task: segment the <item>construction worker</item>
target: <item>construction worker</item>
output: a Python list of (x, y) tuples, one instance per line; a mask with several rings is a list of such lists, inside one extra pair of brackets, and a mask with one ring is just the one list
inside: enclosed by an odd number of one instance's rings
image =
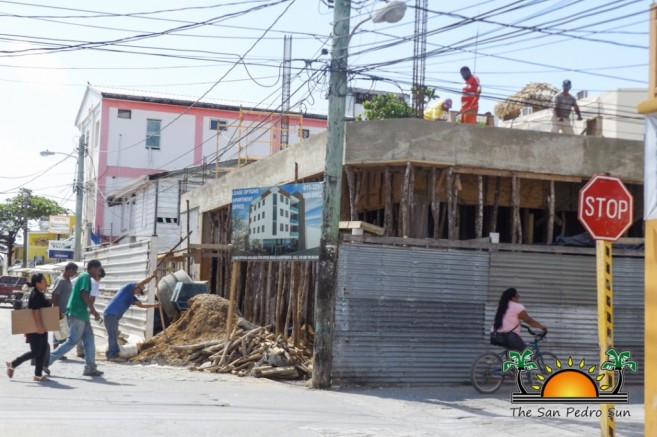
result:
[(430, 121), (441, 120), (447, 120), (448, 115), (450, 110), (452, 106), (452, 99), (446, 98), (448, 99), (442, 99), (432, 106), (425, 110), (423, 118)]
[(552, 133), (557, 133), (560, 131), (565, 134), (574, 134), (570, 118), (571, 113), (571, 109), (574, 109), (577, 115), (577, 119), (581, 121), (582, 119), (580, 111), (575, 98), (569, 92), (571, 88), (571, 80), (564, 80), (562, 85), (563, 91), (555, 96), (554, 103), (554, 107)]
[(462, 77), (465, 81), (465, 84), (462, 90), (461, 105), (461, 123), (466, 124), (476, 124), (476, 119), (478, 111), (478, 104), (481, 91), (480, 81), (477, 76), (473, 75), (468, 67), (464, 66), (460, 70)]

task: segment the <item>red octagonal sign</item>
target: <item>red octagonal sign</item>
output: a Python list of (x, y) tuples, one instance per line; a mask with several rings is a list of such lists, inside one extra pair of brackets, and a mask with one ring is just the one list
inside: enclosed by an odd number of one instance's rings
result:
[(578, 219), (587, 230), (593, 239), (600, 240), (617, 241), (629, 228), (633, 222), (633, 198), (620, 179), (608, 176), (596, 175), (580, 190), (578, 202)]

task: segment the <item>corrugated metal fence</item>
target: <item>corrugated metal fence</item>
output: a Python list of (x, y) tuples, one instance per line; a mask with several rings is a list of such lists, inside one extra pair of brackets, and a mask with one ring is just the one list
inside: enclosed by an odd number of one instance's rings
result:
[[(478, 355), (489, 349), (488, 334), (501, 292), (511, 285), (519, 290), (521, 304), (525, 304), (530, 315), (550, 328), (550, 334), (540, 346), (562, 358), (584, 359), (591, 364), (598, 364), (595, 256), (542, 253), (483, 251), (353, 244), (342, 244), (340, 251), (333, 368), (333, 379), (365, 384), (409, 384), (468, 383), (470, 366)], [(617, 350), (630, 350), (637, 363), (643, 363), (643, 258), (614, 258), (615, 333)], [(642, 368), (636, 376), (627, 372), (628, 382), (642, 382)]]
[[(100, 314), (117, 291), (123, 286), (131, 282), (137, 282), (148, 276), (154, 269), (157, 262), (157, 237), (152, 237), (138, 242), (93, 249), (84, 254), (84, 262), (94, 259), (100, 260), (107, 275), (100, 283), (100, 295), (96, 298), (95, 308)], [(146, 339), (152, 337), (154, 313), (152, 308), (147, 310), (132, 306), (125, 314), (120, 322), (120, 331), (125, 334), (131, 334)], [(155, 284), (152, 280), (148, 285), (147, 298), (141, 300), (153, 304), (155, 295)], [(105, 328), (92, 321), (94, 325), (94, 332), (96, 336), (105, 337), (106, 333)]]

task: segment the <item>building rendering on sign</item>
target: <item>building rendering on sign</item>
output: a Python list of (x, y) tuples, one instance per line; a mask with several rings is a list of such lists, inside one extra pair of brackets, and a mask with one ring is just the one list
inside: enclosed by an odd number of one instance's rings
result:
[(287, 253), (305, 249), (304, 198), (302, 194), (298, 192), (290, 193), (279, 187), (272, 187), (252, 202), (249, 207), (249, 242), (252, 247), (261, 247), (268, 255), (275, 255), (281, 253)]

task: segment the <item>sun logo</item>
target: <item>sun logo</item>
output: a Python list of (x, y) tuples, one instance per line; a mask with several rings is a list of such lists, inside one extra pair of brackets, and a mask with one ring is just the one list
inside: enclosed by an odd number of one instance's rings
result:
[[(553, 363), (545, 363), (543, 369), (539, 369), (538, 365), (532, 361), (533, 350), (527, 348), (521, 353), (509, 350), (509, 361), (504, 361), (503, 368), (505, 372), (512, 368), (516, 369), (516, 383), (520, 392), (512, 394), (512, 403), (627, 403), (629, 399), (628, 393), (621, 393), (624, 378), (623, 369), (628, 368), (635, 373), (637, 369), (636, 362), (630, 360), (631, 356), (629, 351), (618, 353), (614, 348), (610, 348), (606, 353), (609, 359), (600, 365), (600, 372), (597, 371), (598, 365), (587, 366), (584, 359), (576, 363), (570, 356), (565, 363), (558, 359)], [(616, 383), (613, 387), (601, 383), (607, 374), (601, 371), (613, 371)], [(523, 380), (533, 371), (539, 371), (528, 379), (532, 381), (529, 385), (531, 392), (526, 389)]]

